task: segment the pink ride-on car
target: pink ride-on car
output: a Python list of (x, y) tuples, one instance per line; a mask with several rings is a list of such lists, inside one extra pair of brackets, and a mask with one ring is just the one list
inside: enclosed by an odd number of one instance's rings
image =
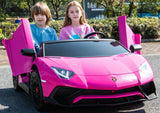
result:
[[(153, 73), (150, 65), (146, 59), (142, 56), (133, 52), (140, 50), (142, 46), (135, 44), (136, 45), (131, 45), (130, 49), (125, 48), (121, 43), (113, 39), (90, 39), (64, 40), (45, 42), (44, 41), (41, 45), (40, 55), (36, 55), (32, 40), (30, 28), (28, 21), (22, 18), (21, 23), (18, 29), (14, 33), (14, 37), (10, 40), (4, 40), (3, 43), (5, 45), (13, 75), (13, 82), (15, 90), (23, 89), (32, 96), (35, 106), (40, 111), (46, 103), (51, 103), (59, 105), (69, 106), (100, 105), (117, 105), (153, 99), (157, 97), (156, 90), (153, 79)], [(104, 33), (94, 32), (84, 37), (87, 38), (92, 35), (99, 34), (105, 37)]]

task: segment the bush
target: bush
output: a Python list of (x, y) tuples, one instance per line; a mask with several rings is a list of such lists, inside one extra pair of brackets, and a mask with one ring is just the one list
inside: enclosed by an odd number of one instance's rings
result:
[(19, 25), (18, 24), (14, 24), (10, 22), (4, 22), (0, 23), (0, 45), (2, 40), (7, 38), (9, 36), (10, 32), (14, 32), (17, 28)]
[(0, 46), (2, 43), (1, 44), (2, 40), (6, 38), (2, 32), (2, 29), (0, 29)]
[(152, 18), (153, 19), (145, 18), (128, 18), (127, 21), (127, 23), (131, 28), (135, 34), (141, 34), (143, 40), (144, 39), (156, 39), (160, 38), (160, 26), (159, 22), (160, 24), (160, 19), (156, 19)]
[[(127, 18), (126, 22), (130, 27), (135, 34), (141, 34), (143, 40), (144, 39), (155, 39), (160, 38), (160, 19), (156, 19), (152, 18), (153, 19), (145, 18)], [(114, 39), (119, 40), (119, 30), (117, 18), (107, 18), (109, 19), (101, 20), (89, 20), (88, 23), (96, 30), (94, 31), (99, 31), (105, 33), (105, 36), (106, 34), (107, 38), (110, 38)], [(104, 28), (105, 26), (105, 30)]]
[(149, 27), (145, 30), (144, 35), (145, 39), (155, 39), (159, 38), (160, 34), (160, 32), (157, 30), (158, 28), (151, 26)]
[[(135, 34), (140, 34), (142, 35), (142, 39), (155, 39), (160, 38), (160, 19), (138, 18), (127, 18), (126, 23), (127, 21), (127, 25), (128, 24)], [(109, 19), (98, 20), (94, 20), (92, 19), (88, 20), (88, 24), (90, 24), (95, 30), (96, 31), (103, 32), (106, 36), (106, 38), (110, 38), (114, 39), (119, 40), (119, 31), (118, 22), (117, 18), (107, 18)], [(0, 24), (0, 42), (8, 36), (11, 31), (14, 32), (18, 26), (19, 25), (9, 22), (3, 22), (1, 23)], [(50, 27), (54, 28), (57, 33), (58, 36), (61, 28), (62, 28), (63, 20), (55, 20), (57, 21), (52, 21)]]
[(63, 20), (55, 20), (57, 21), (52, 21), (50, 26), (51, 28), (52, 26), (53, 30), (54, 28), (57, 34), (58, 37), (59, 35), (60, 29), (62, 28)]

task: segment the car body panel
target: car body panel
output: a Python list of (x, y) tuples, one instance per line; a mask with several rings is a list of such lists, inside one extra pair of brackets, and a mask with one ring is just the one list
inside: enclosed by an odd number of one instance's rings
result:
[(98, 96), (100, 95), (93, 95), (95, 96), (91, 95), (82, 95), (78, 97), (76, 97), (73, 101), (73, 103), (75, 103), (81, 100), (86, 99), (109, 99), (113, 98), (111, 99), (118, 98), (123, 98), (124, 97), (137, 95), (141, 96), (143, 99), (144, 97), (140, 92), (136, 91), (135, 92), (131, 92), (123, 94), (109, 95), (104, 95)]
[(10, 64), (13, 76), (14, 76), (24, 73), (31, 72), (31, 70), (33, 58), (21, 55), (21, 49), (27, 48), (31, 48), (34, 49), (32, 38), (32, 36), (29, 23), (28, 20), (24, 19), (22, 19), (21, 22), (21, 24), (13, 34), (13, 38), (9, 40), (5, 39), (2, 43), (3, 43), (6, 49), (6, 50)]
[[(145, 80), (140, 77), (139, 70), (139, 66), (146, 61), (143, 56), (136, 54), (132, 54), (128, 53), (130, 54), (123, 54), (117, 55), (110, 57), (85, 58), (60, 57), (41, 57), (37, 58), (34, 62), (34, 65), (36, 65), (39, 71), (42, 81), (42, 86), (44, 90), (43, 92), (44, 96), (48, 97), (49, 95), (56, 86), (61, 86), (74, 87), (88, 89), (112, 90), (118, 90), (126, 88), (133, 87), (137, 85), (142, 85), (153, 80), (153, 75), (148, 76)], [(51, 68), (51, 66), (69, 70), (74, 72), (76, 74), (69, 80), (61, 79)], [(114, 82), (113, 79), (117, 79)], [(138, 60), (140, 62), (135, 62)]]
[[(48, 59), (52, 62), (55, 62), (56, 60), (57, 64), (59, 64), (61, 68), (68, 69), (70, 70), (71, 69), (77, 74), (81, 75), (85, 74), (86, 76), (95, 75), (100, 75), (98, 76), (109, 74), (123, 74), (130, 73), (134, 72), (139, 71), (138, 68), (140, 65), (146, 61), (142, 56), (131, 54), (119, 54), (121, 55), (117, 55), (108, 57), (99, 57), (89, 58), (72, 58), (62, 57), (55, 59), (50, 58)], [(138, 59), (139, 63), (136, 63)]]
[[(124, 45), (128, 50), (129, 48), (132, 44), (140, 44), (141, 42), (141, 35), (139, 34), (134, 34), (130, 27), (129, 26), (126, 22), (126, 18), (127, 20), (126, 16), (122, 16), (118, 17), (119, 32), (120, 36), (120, 41), (122, 45)], [(138, 51), (134, 53), (138, 54), (142, 54), (141, 53), (140, 51)]]

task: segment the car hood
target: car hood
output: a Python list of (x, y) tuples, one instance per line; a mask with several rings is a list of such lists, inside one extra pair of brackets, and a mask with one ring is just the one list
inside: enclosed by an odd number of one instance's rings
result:
[(87, 76), (92, 75), (106, 75), (115, 74), (113, 75), (126, 74), (132, 73), (140, 70), (138, 68), (143, 62), (147, 61), (143, 58), (143, 56), (135, 54), (119, 54), (121, 55), (117, 55), (108, 57), (97, 57), (83, 58), (63, 57), (55, 58), (49, 57), (50, 62), (52, 66), (52, 62), (56, 62), (59, 66), (59, 68), (66, 69), (72, 71), (76, 74), (79, 75), (83, 75)]

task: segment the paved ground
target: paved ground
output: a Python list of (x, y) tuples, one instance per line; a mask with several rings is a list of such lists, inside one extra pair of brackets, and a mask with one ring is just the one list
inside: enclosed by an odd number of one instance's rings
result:
[[(160, 42), (144, 42), (146, 43), (142, 43), (142, 52), (141, 50), (142, 55), (147, 55), (160, 54)], [(8, 58), (5, 50), (4, 47), (1, 46), (0, 49), (0, 66), (3, 65), (9, 65)]]
[(3, 65), (9, 65), (8, 59), (7, 55), (6, 50), (2, 49), (0, 49), (0, 66)]
[(155, 54), (160, 54), (160, 42), (145, 42), (147, 43), (142, 43), (142, 55), (146, 55)]

